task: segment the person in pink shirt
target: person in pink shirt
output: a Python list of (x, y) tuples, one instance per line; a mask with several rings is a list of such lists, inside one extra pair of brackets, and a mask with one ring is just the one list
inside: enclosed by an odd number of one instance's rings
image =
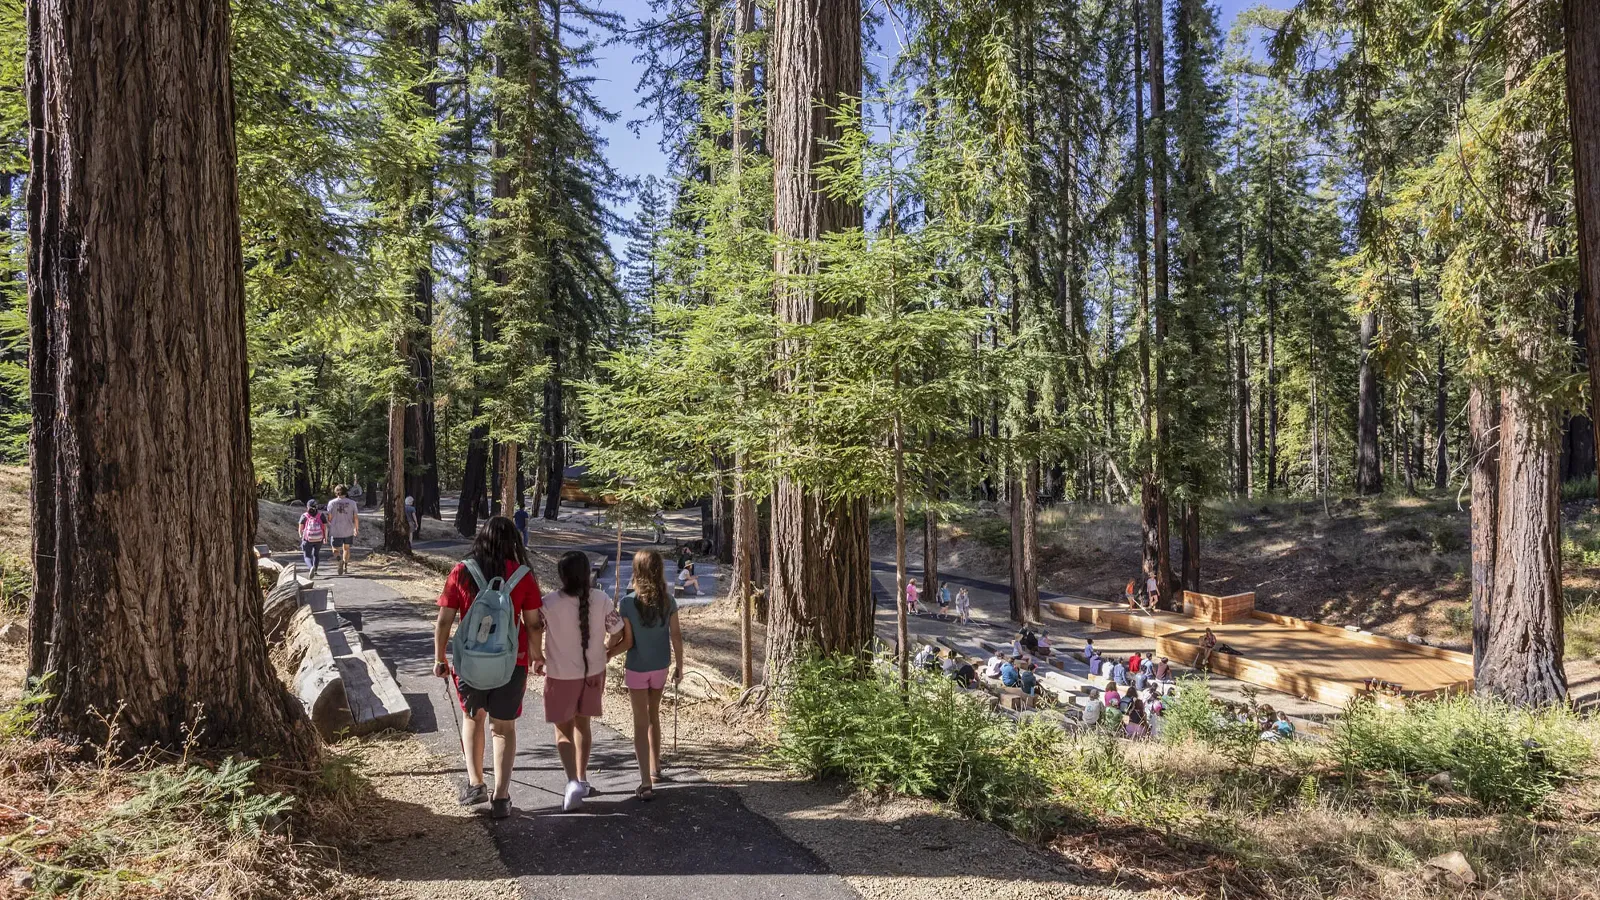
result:
[(590, 719), (601, 716), (607, 661), (625, 649), (623, 625), (613, 598), (590, 584), (591, 564), (585, 552), (573, 551), (564, 555), (557, 564), (561, 590), (543, 598), (545, 677), (544, 705), (546, 720), (554, 725), (558, 752), (568, 780), (562, 808), (567, 811), (576, 810), (593, 791), (586, 779), (592, 742)]
[(908, 613), (915, 614), (920, 614), (919, 597), (919, 592), (915, 578), (908, 578), (906, 585), (906, 605)]

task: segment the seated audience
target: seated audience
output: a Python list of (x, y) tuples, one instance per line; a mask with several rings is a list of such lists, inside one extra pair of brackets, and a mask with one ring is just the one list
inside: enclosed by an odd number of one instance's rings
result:
[(1157, 681), (1168, 682), (1172, 680), (1172, 675), (1170, 663), (1167, 657), (1162, 656), (1157, 663), (1153, 676)]
[(1003, 686), (1008, 687), (1018, 687), (1020, 683), (1020, 676), (1017, 668), (1012, 660), (1008, 659), (1001, 665), (1000, 676), (1000, 680)]
[(1019, 686), (1024, 693), (1030, 697), (1035, 696), (1038, 685), (1035, 664), (1031, 661), (1023, 664), (1019, 672)]
[(1114, 683), (1103, 692), (1102, 697), (1104, 703), (1107, 708), (1120, 707), (1121, 703), (1121, 696)]
[(1113, 664), (1110, 678), (1115, 684), (1120, 686), (1129, 684), (1129, 673), (1126, 663), (1122, 660), (1118, 659)]
[(1002, 666), (1004, 662), (1004, 657), (997, 651), (986, 661), (984, 669), (984, 676), (991, 679), (999, 679)]
[(1092, 689), (1089, 693), (1089, 698), (1083, 709), (1082, 720), (1085, 725), (1094, 726), (1099, 723), (1106, 708), (1101, 693)]
[(1260, 736), (1262, 740), (1270, 740), (1274, 741), (1292, 739), (1295, 734), (1295, 730), (1286, 713), (1280, 711), (1276, 713), (1267, 728), (1263, 730)]
[(1143, 660), (1140, 653), (1136, 651), (1131, 656), (1128, 663), (1128, 669), (1130, 674), (1138, 674), (1141, 670)]
[(1125, 735), (1134, 738), (1145, 736), (1148, 732), (1149, 726), (1148, 714), (1142, 701), (1135, 696), (1126, 711)]
[(937, 651), (930, 645), (923, 645), (914, 658), (914, 664), (917, 668), (925, 670), (933, 670), (937, 664)]
[(1108, 730), (1115, 732), (1121, 729), (1124, 719), (1124, 714), (1121, 707), (1107, 703), (1106, 707), (1101, 719), (1102, 725)]

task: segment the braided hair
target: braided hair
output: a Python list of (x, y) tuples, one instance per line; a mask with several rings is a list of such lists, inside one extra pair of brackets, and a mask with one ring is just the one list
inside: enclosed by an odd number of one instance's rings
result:
[(591, 638), (591, 632), (589, 611), (590, 591), (590, 561), (583, 551), (570, 551), (562, 556), (558, 563), (558, 574), (560, 578), (562, 591), (578, 599), (578, 618), (585, 669), (584, 677), (587, 677), (589, 667), (587, 654)]

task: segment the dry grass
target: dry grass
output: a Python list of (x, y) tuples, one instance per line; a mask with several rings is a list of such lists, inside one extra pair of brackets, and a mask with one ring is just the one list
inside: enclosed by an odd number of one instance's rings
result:
[(12, 734), (0, 748), (0, 893), (20, 897), (282, 898), (355, 898), (348, 881), (331, 863), (336, 854), (318, 843), (320, 836), (340, 834), (354, 819), (354, 780), (345, 758), (334, 755), (314, 774), (264, 767), (251, 772), (252, 761), (187, 759), (152, 752), (126, 761), (100, 750)]

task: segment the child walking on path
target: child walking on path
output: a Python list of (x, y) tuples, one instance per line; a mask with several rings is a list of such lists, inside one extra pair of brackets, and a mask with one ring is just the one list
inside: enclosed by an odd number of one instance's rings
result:
[(962, 625), (969, 625), (971, 622), (971, 599), (969, 590), (966, 586), (962, 586), (958, 592), (956, 598), (956, 605), (958, 617)]
[(582, 551), (570, 551), (558, 561), (561, 590), (544, 600), (546, 676), (544, 703), (546, 720), (554, 725), (558, 753), (568, 780), (562, 806), (567, 812), (580, 808), (584, 799), (594, 792), (587, 780), (589, 758), (592, 747), (591, 719), (601, 715), (607, 660), (624, 650), (623, 626), (611, 596), (591, 586), (589, 558)]
[(314, 577), (317, 573), (320, 556), (320, 549), (327, 537), (329, 523), (326, 515), (319, 511), (316, 499), (307, 500), (306, 510), (300, 519), (298, 529), (303, 557), (308, 573)]
[(640, 783), (635, 796), (642, 801), (653, 800), (653, 784), (662, 780), (660, 704), (670, 665), (672, 683), (677, 684), (682, 678), (682, 638), (676, 603), (667, 587), (661, 555), (653, 550), (641, 550), (634, 555), (632, 586), (621, 602), (625, 649), (625, 684), (629, 691), (633, 714), (635, 751), (640, 773)]
[[(485, 723), (487, 719), (493, 736), (496, 782), (490, 815), (502, 819), (510, 815), (509, 796), (515, 752), (515, 720), (520, 717), (530, 664), (541, 668), (545, 660), (538, 641), (529, 639), (541, 629), (541, 594), (535, 577), (529, 569), (527, 556), (511, 520), (497, 516), (486, 521), (476, 536), (469, 558), (454, 567), (438, 600), (439, 611), (434, 637), (436, 677), (452, 676), (465, 718), (460, 732), (469, 780), (458, 800), (465, 807), (489, 801), (484, 775)], [(473, 687), (446, 661), (446, 650), (456, 618), (466, 616), (479, 592), (491, 586), (496, 578), (503, 578), (518, 628), (516, 660), (509, 682), (497, 687)]]

